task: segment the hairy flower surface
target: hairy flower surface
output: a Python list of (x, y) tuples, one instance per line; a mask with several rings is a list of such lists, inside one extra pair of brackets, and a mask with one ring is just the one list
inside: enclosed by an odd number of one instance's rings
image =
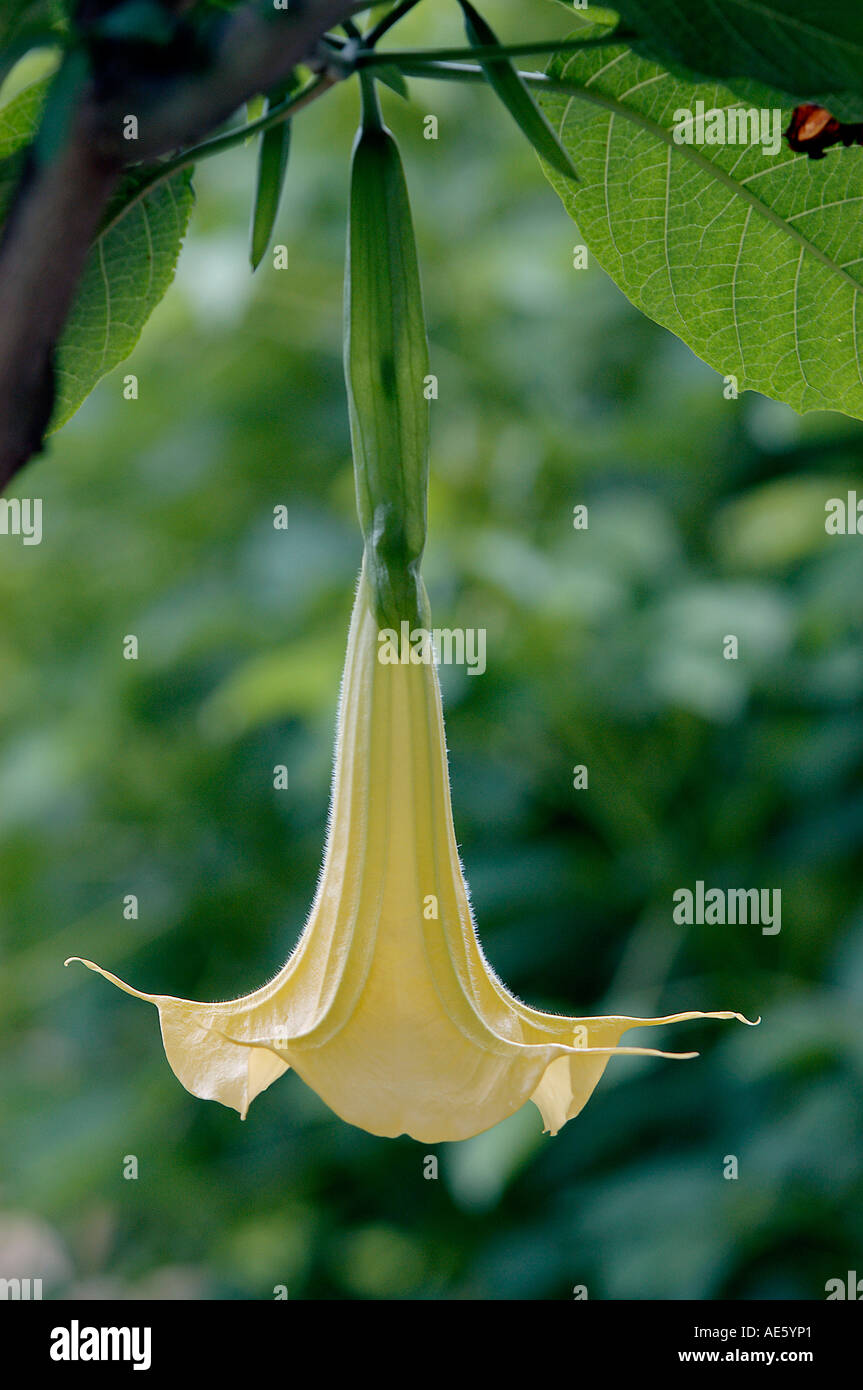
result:
[(83, 961), (122, 989), (158, 1007), (167, 1059), (181, 1082), (194, 1095), (234, 1107), (244, 1117), (253, 1098), (291, 1067), (342, 1119), (380, 1136), (407, 1134), (429, 1143), (467, 1138), (499, 1122), (532, 1098), (553, 1134), (582, 1109), (614, 1053), (694, 1057), (617, 1044), (627, 1029), (699, 1018), (742, 1019), (732, 1012), (689, 1012), (651, 1019), (623, 1017), (575, 1018), (548, 1014), (526, 1007), (507, 990), (486, 962), (477, 938), (453, 828), (444, 730), (437, 673), (433, 664), (383, 664), (379, 659), (379, 628), (365, 571), (360, 576), (349, 637), (341, 697), (328, 836), (321, 876), (309, 920), (289, 961), (271, 982), (243, 998), (204, 1004), (136, 990), (90, 961)]

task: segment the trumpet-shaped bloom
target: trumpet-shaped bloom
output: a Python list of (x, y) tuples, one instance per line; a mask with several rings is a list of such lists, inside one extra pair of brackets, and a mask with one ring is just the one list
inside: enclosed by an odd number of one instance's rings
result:
[(291, 1067), (342, 1119), (380, 1136), (410, 1135), (424, 1143), (464, 1139), (494, 1125), (532, 1099), (553, 1134), (584, 1107), (612, 1055), (695, 1056), (618, 1045), (626, 1030), (699, 1018), (742, 1019), (732, 1012), (688, 1012), (657, 1018), (555, 1016), (525, 1006), (506, 989), (487, 963), (477, 937), (454, 835), (439, 685), (434, 663), (383, 664), (370, 586), (362, 572), (353, 613), (342, 688), (327, 845), (316, 897), (303, 934), (283, 970), (262, 989), (226, 1002), (202, 1003), (138, 991), (92, 962), (83, 961), (122, 989), (157, 1006), (167, 1059), (182, 1084), (197, 1097), (218, 1100), (245, 1115), (252, 1100)]

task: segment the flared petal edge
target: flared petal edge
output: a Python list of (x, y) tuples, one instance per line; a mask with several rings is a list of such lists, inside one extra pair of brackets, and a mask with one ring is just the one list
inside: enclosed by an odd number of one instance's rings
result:
[(617, 1044), (620, 1036), (631, 1028), (655, 1026), (699, 1019), (736, 1020), (750, 1026), (757, 1026), (761, 1019), (750, 1020), (738, 1011), (691, 1011), (652, 1018), (625, 1016), (601, 1016), (580, 1021), (594, 1032), (608, 1033), (608, 1046), (576, 1047), (567, 1055), (556, 1058), (547, 1067), (538, 1086), (530, 1098), (540, 1111), (544, 1131), (554, 1137), (570, 1119), (575, 1118), (585, 1106), (600, 1080), (610, 1057), (616, 1055), (654, 1056), (674, 1060), (690, 1060), (699, 1056), (697, 1052), (671, 1052), (658, 1049)]

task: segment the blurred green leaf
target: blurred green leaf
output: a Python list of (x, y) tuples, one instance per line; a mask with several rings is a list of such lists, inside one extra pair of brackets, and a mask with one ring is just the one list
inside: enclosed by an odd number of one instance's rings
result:
[(0, 86), (18, 61), (33, 47), (59, 42), (65, 34), (67, 27), (66, 7), (58, 0), (4, 0), (4, 6), (0, 16)]
[(65, 6), (58, 0), (4, 0), (3, 10), (0, 14), (0, 48), (5, 48), (18, 38), (24, 29), (49, 24), (62, 26), (66, 18)]
[(202, 711), (203, 726), (215, 737), (235, 737), (271, 720), (315, 714), (333, 691), (339, 676), (339, 658), (334, 651), (333, 644), (324, 638), (311, 638), (305, 642), (264, 652), (240, 667), (213, 692)]
[(492, 1209), (497, 1205), (508, 1185), (527, 1165), (543, 1144), (542, 1121), (535, 1107), (528, 1104), (511, 1117), (482, 1134), (456, 1145), (448, 1146), (444, 1160), (445, 1178), (456, 1202), (466, 1211), (482, 1211)]
[(716, 518), (716, 540), (720, 555), (729, 565), (757, 570), (768, 570), (795, 563), (819, 550), (828, 540), (824, 524), (826, 499), (851, 489), (853, 482), (849, 479), (832, 487), (829, 479), (810, 477), (794, 477), (774, 480), (731, 500)]
[(415, 1239), (394, 1227), (377, 1224), (359, 1229), (344, 1237), (340, 1253), (341, 1277), (353, 1293), (361, 1297), (382, 1299), (409, 1297), (422, 1280), (425, 1263), (424, 1253)]
[(49, 81), (40, 81), (30, 85), (0, 109), (0, 223), (5, 218), (10, 200), (14, 193), (21, 175), (25, 152), (35, 133), (45, 102), (49, 85)]

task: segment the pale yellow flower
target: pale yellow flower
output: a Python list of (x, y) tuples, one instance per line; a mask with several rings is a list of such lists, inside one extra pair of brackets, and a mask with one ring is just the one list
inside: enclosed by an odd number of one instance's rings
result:
[(445, 738), (437, 673), (433, 664), (381, 664), (377, 621), (364, 573), (357, 589), (342, 687), (328, 839), (318, 889), (307, 925), (289, 961), (272, 981), (250, 995), (226, 1002), (201, 1003), (138, 991), (89, 961), (83, 962), (127, 992), (158, 1007), (167, 1059), (182, 1084), (196, 1096), (220, 1101), (245, 1115), (252, 1100), (290, 1067), (343, 1119), (379, 1136), (406, 1134), (426, 1143), (463, 1139), (489, 1128), (533, 1099), (552, 1135), (583, 1108), (614, 1053), (691, 1057), (617, 1044), (627, 1029), (699, 1018), (744, 1019), (734, 1012), (689, 1012), (650, 1019), (624, 1017), (570, 1018), (532, 1010), (509, 993), (485, 960), (476, 933), (453, 829)]

